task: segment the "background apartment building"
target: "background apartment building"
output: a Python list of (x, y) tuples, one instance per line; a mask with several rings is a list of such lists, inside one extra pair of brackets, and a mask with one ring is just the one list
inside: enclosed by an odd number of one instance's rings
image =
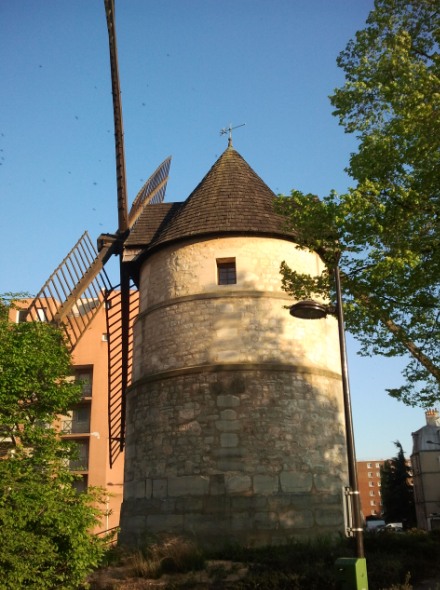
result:
[(440, 418), (437, 409), (430, 409), (425, 412), (426, 424), (412, 434), (413, 440), (413, 449), (411, 457), (417, 523), (417, 527), (427, 530), (440, 529)]
[[(74, 376), (82, 385), (82, 399), (67, 415), (60, 418), (60, 430), (63, 437), (74, 440), (78, 447), (78, 457), (70, 462), (70, 469), (80, 476), (75, 485), (79, 491), (84, 491), (90, 486), (100, 487), (107, 491), (105, 511), (101, 524), (97, 527), (95, 533), (118, 526), (123, 492), (123, 454), (119, 455), (111, 469), (109, 457), (108, 400), (108, 344), (105, 307), (102, 305), (76, 346), (72, 356), (72, 371)], [(17, 322), (26, 320), (26, 308), (30, 301), (23, 300), (18, 303), (21, 309), (12, 310), (12, 319)], [(45, 321), (45, 305), (50, 305), (50, 301), (42, 301), (38, 311), (39, 319)], [(79, 309), (74, 313), (80, 313)]]
[(381, 469), (384, 464), (384, 460), (357, 461), (358, 477), (358, 483), (360, 495), (362, 513), (365, 518), (369, 516), (381, 516), (383, 510), (381, 492)]

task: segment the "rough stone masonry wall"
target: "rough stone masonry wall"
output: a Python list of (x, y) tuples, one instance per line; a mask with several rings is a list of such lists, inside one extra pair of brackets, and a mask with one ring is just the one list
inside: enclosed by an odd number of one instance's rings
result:
[(341, 488), (345, 480), (344, 437), (337, 400), (337, 381), (326, 376), (248, 368), (244, 370), (182, 375), (161, 381), (146, 382), (130, 393), (127, 437), (130, 441), (126, 451), (127, 464), (123, 511), (122, 541), (134, 543), (147, 532), (186, 532), (205, 542), (218, 543), (233, 540), (247, 544), (281, 543), (294, 536), (311, 536), (340, 530), (342, 526)]
[[(280, 543), (293, 536), (311, 536), (343, 529), (341, 489), (346, 482), (345, 445), (336, 328), (332, 320), (313, 322), (294, 320), (283, 306), (289, 302), (280, 289), (279, 263), (284, 259), (300, 269), (307, 266), (307, 257), (314, 273), (319, 264), (313, 255), (299, 251), (291, 243), (263, 238), (228, 238), (162, 251), (147, 262), (142, 272), (141, 311), (135, 329), (135, 359), (134, 382), (128, 396), (127, 435), (124, 499), (121, 521), (121, 541), (127, 543), (137, 542), (147, 533), (163, 531), (195, 534), (199, 539), (214, 545), (233, 540), (247, 544)], [(216, 286), (216, 258), (236, 257), (237, 264), (237, 286)]]

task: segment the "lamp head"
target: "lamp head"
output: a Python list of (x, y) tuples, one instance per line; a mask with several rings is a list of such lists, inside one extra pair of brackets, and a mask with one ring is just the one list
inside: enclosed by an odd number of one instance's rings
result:
[(324, 305), (316, 301), (312, 300), (305, 300), (299, 302), (295, 304), (290, 307), (290, 315), (297, 318), (302, 319), (322, 319), (326, 317), (330, 310)]

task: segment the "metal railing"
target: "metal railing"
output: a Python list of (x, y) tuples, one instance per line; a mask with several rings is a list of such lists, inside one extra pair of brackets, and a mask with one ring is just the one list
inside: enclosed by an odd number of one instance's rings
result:
[(73, 418), (63, 419), (61, 426), (61, 434), (90, 434), (90, 419), (80, 421)]

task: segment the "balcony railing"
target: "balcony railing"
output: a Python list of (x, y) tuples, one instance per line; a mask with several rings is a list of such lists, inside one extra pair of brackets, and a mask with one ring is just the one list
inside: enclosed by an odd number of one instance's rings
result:
[(80, 421), (72, 418), (67, 418), (62, 420), (61, 431), (62, 434), (86, 434), (90, 432), (90, 419)]

